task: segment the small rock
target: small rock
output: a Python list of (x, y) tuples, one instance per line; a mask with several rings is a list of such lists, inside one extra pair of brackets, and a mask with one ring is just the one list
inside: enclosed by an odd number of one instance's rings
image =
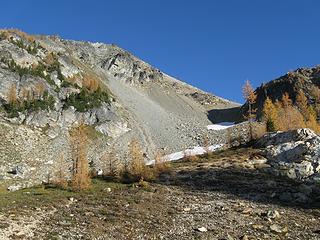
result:
[(205, 227), (201, 227), (196, 229), (198, 230), (196, 231), (203, 232), (207, 232), (208, 231)]
[(251, 226), (255, 229), (263, 229), (263, 225), (257, 224), (255, 224)]
[(188, 207), (186, 208), (184, 208), (183, 210), (184, 212), (188, 212), (192, 209)]
[(18, 185), (11, 185), (13, 186), (9, 186), (7, 189), (10, 191), (16, 191), (22, 189), (22, 186)]
[(231, 235), (227, 234), (227, 240), (234, 240), (234, 239)]
[(77, 200), (75, 198), (71, 197), (69, 199), (70, 202), (76, 202)]
[(273, 219), (280, 218), (280, 213), (276, 210), (272, 211), (274, 210), (270, 210), (266, 213), (268, 214), (266, 214), (269, 219)]
[(270, 230), (274, 231), (272, 232), (281, 233), (285, 233), (289, 230), (288, 229), (287, 227), (282, 227), (276, 224), (274, 224), (270, 226)]
[(246, 208), (241, 212), (244, 214), (251, 214), (252, 213), (252, 209), (250, 208)]
[(244, 240), (249, 240), (248, 236), (246, 235), (244, 235), (239, 239)]

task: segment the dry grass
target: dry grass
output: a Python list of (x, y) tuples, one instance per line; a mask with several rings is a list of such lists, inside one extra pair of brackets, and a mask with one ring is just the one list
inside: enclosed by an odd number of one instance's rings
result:
[(80, 78), (81, 80), (81, 76), (77, 75), (73, 75), (68, 77), (67, 76), (66, 81), (72, 84), (75, 84)]
[(158, 150), (155, 155), (155, 161), (154, 170), (159, 174), (163, 172), (167, 172), (170, 167), (170, 163), (165, 157), (165, 155), (163, 151), (162, 150)]
[(46, 89), (46, 87), (44, 83), (40, 82), (39, 82), (35, 84), (34, 92), (37, 97), (40, 98), (42, 97)]
[(92, 75), (86, 74), (83, 78), (83, 86), (88, 90), (92, 92), (94, 92), (98, 90), (100, 87), (101, 89), (100, 83), (98, 79)]
[(5, 29), (7, 30), (2, 30), (2, 32), (6, 38), (7, 39), (11, 37), (13, 35), (17, 35), (21, 38), (26, 40), (30, 42), (34, 42), (35, 41), (35, 37), (24, 32), (18, 29)]
[(183, 159), (187, 161), (194, 162), (198, 161), (199, 159), (200, 158), (196, 155), (192, 155), (191, 156), (190, 151), (186, 150), (184, 151), (184, 155)]
[(57, 56), (52, 52), (49, 52), (44, 59), (44, 62), (49, 65), (53, 65), (57, 60)]

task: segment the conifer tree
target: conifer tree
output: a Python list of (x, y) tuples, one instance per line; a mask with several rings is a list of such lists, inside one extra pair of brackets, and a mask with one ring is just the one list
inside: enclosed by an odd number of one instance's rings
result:
[(142, 177), (143, 173), (145, 170), (145, 166), (142, 149), (141, 148), (139, 143), (138, 140), (134, 139), (133, 138), (129, 145), (129, 153), (131, 157), (130, 167), (129, 167), (132, 174), (140, 178)]
[(266, 121), (266, 123), (267, 131), (270, 132), (276, 131), (277, 110), (276, 106), (273, 103), (269, 97), (268, 96), (264, 103), (263, 110), (263, 114)]
[(253, 109), (253, 105), (255, 104), (257, 97), (256, 93), (255, 93), (253, 88), (250, 83), (248, 79), (242, 89), (243, 91), (243, 95), (248, 104), (248, 113), (247, 117), (249, 121), (250, 133), (251, 140), (253, 137), (253, 132), (252, 121), (254, 120), (255, 116), (255, 109)]
[(88, 142), (87, 127), (83, 123), (78, 126), (73, 128), (70, 132), (71, 143), (72, 151), (73, 162), (72, 181), (72, 186), (73, 190), (78, 191), (87, 189), (90, 187), (91, 183), (89, 168), (89, 163), (87, 157), (87, 148)]
[(292, 105), (292, 101), (290, 98), (288, 93), (284, 93), (281, 100), (281, 105), (279, 106), (280, 105), (277, 106), (279, 109), (276, 123), (277, 125), (278, 130), (285, 131), (301, 128), (305, 127), (305, 123), (304, 118), (297, 108)]
[(296, 100), (296, 104), (300, 111), (303, 116), (308, 120), (310, 113), (308, 105), (308, 102), (306, 97), (303, 91), (300, 89), (297, 95)]
[(7, 93), (7, 100), (10, 105), (14, 105), (17, 104), (18, 100), (17, 93), (16, 85), (14, 84), (12, 84), (9, 89)]

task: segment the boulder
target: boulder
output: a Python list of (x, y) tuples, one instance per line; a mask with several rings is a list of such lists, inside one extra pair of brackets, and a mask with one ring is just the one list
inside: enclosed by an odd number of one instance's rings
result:
[(281, 174), (293, 179), (304, 180), (311, 180), (315, 178), (315, 176), (319, 174), (320, 166), (320, 137), (316, 133), (309, 129), (298, 129), (293, 131), (283, 132), (269, 133), (263, 136), (256, 144), (256, 146), (263, 149), (263, 155), (267, 158), (270, 165)]

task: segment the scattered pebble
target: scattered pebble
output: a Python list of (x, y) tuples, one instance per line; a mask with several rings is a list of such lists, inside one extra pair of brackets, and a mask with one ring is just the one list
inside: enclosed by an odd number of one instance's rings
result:
[(201, 227), (196, 229), (198, 230), (196, 231), (203, 232), (207, 232), (208, 231), (205, 227)]

